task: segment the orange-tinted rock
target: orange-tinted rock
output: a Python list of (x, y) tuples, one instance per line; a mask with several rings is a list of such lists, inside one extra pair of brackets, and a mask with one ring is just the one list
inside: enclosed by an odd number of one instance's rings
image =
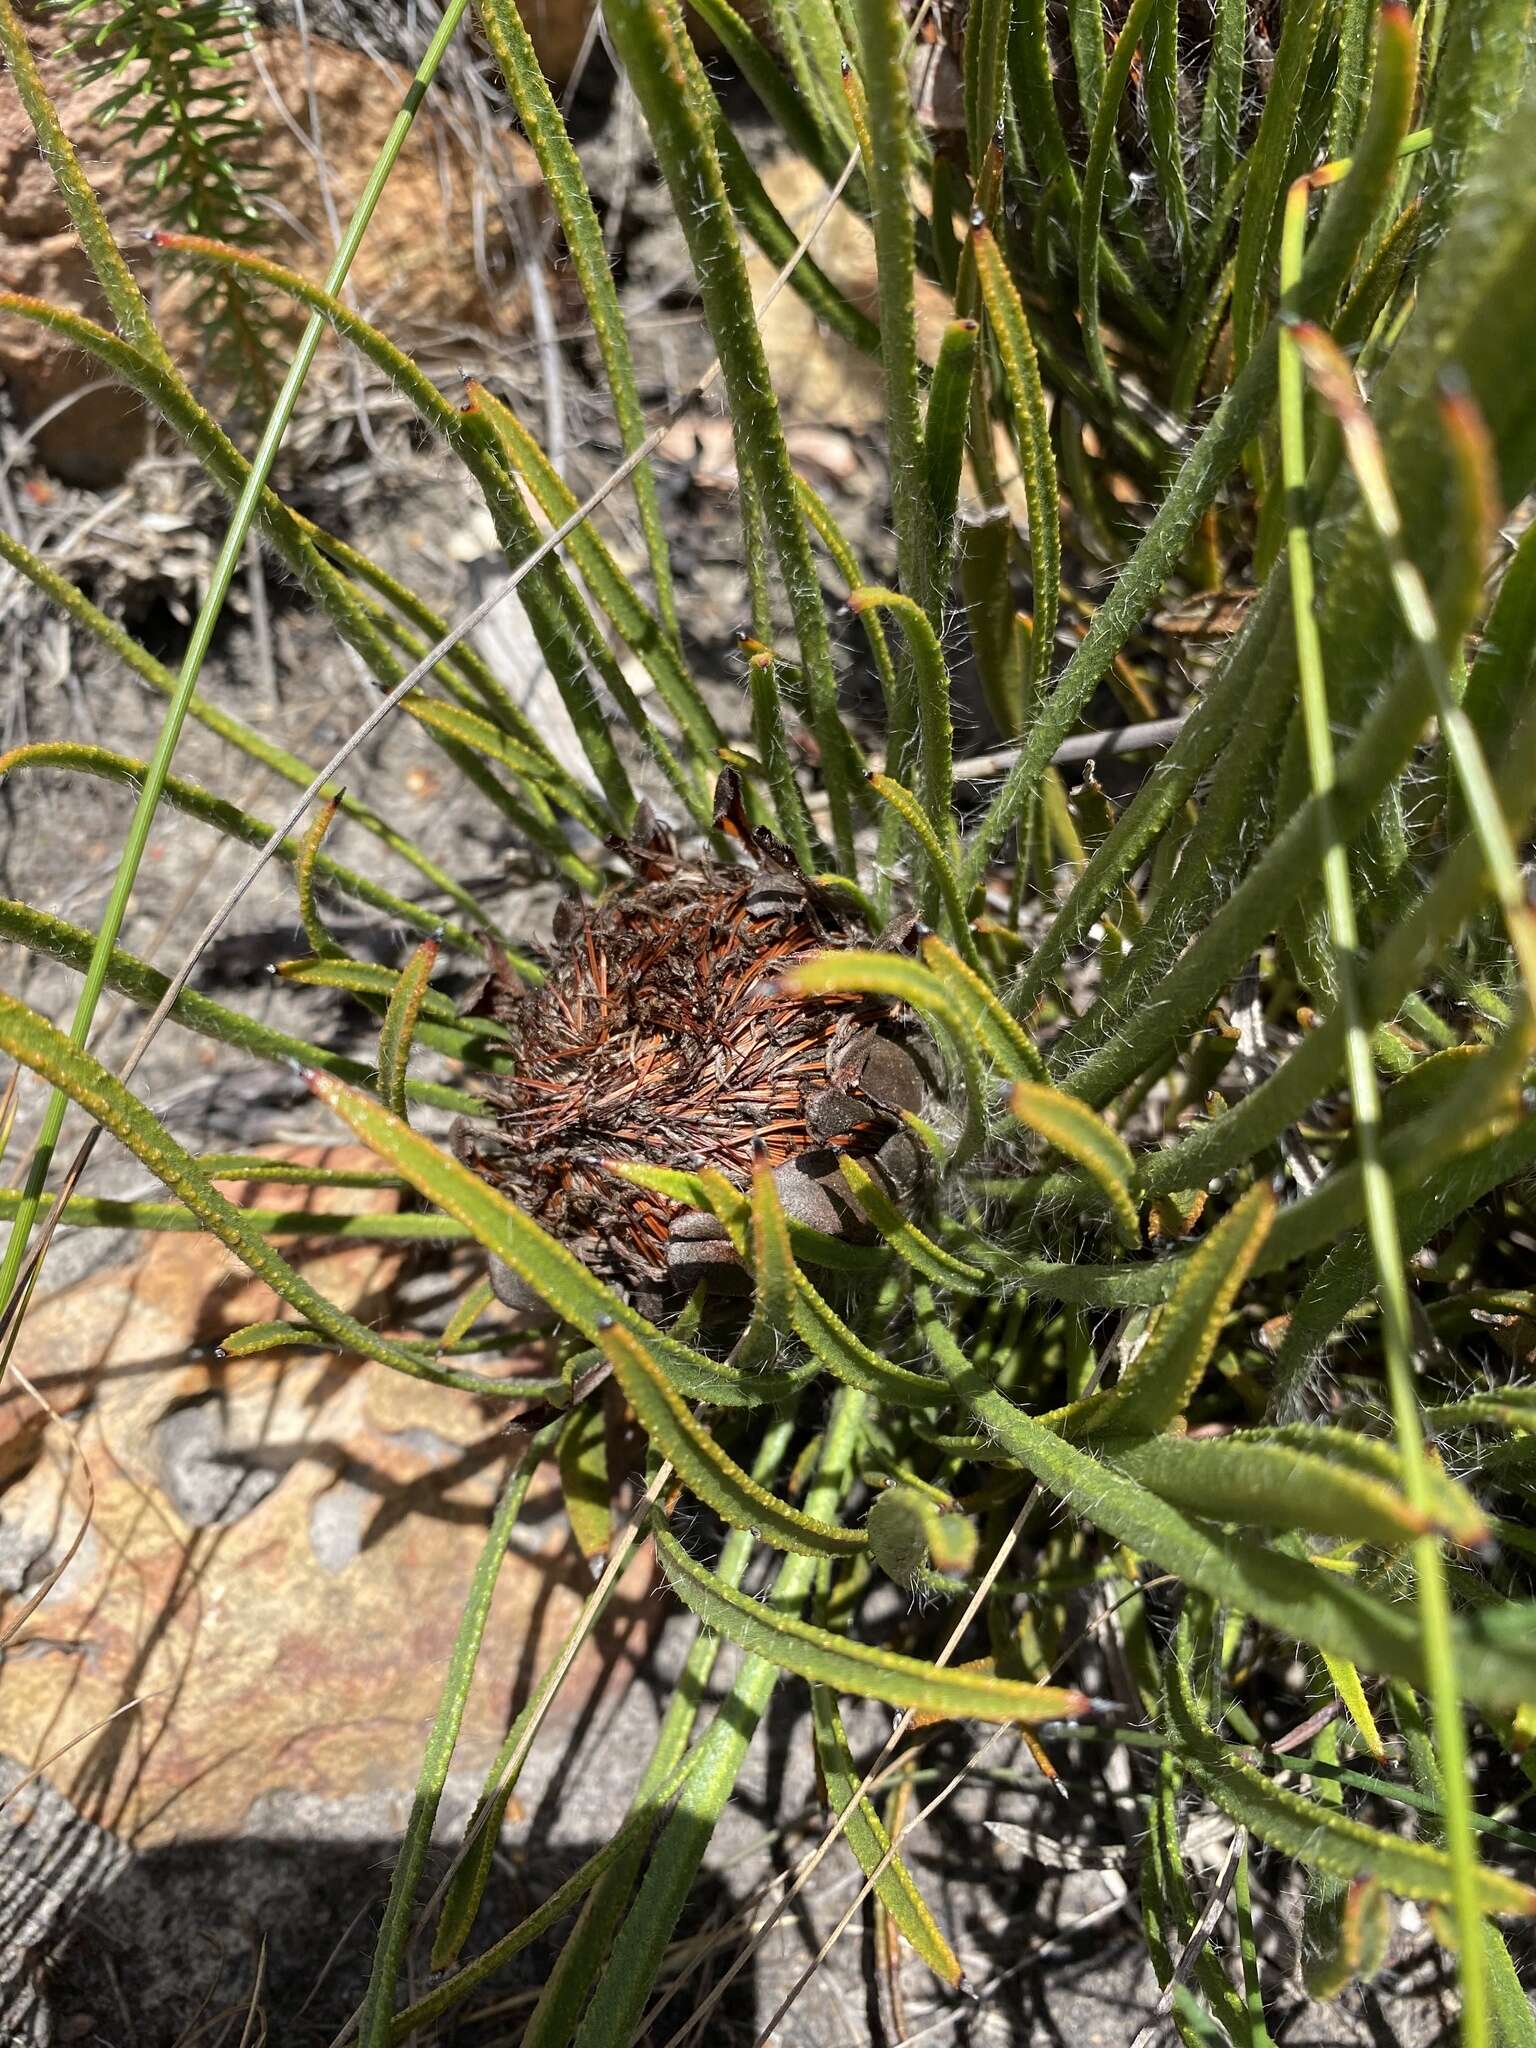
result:
[[(3, 1567), (13, 1595), (36, 1590), (89, 1513), (89, 1529), (69, 1567), (23, 1628), (7, 1659), (3, 1751), (27, 1767), (86, 1737), (45, 1774), (79, 1810), (139, 1847), (238, 1834), (253, 1805), (278, 1797), (410, 1794), (494, 1498), (523, 1441), (495, 1402), (403, 1379), (376, 1365), (288, 1350), (220, 1361), (212, 1342), (237, 1324), (276, 1314), (275, 1298), (205, 1236), (151, 1238), (139, 1259), (42, 1302), (24, 1324), (17, 1362), (71, 1423), (44, 1427), (19, 1391), (7, 1392)], [(548, 1664), (592, 1583), (552, 1497), (554, 1476), (538, 1482), (501, 1575), (458, 1755), (460, 1767), (483, 1770), (504, 1730), (510, 1694)], [(355, 1242), (302, 1257), (305, 1275), (337, 1302), (388, 1328), (385, 1303), (401, 1254)], [(242, 1186), (242, 1202), (335, 1209), (392, 1200), (365, 1192)], [(555, 1717), (563, 1723), (598, 1669), (595, 1649), (580, 1659)], [(651, 1582), (642, 1562), (630, 1590), (638, 1597)]]

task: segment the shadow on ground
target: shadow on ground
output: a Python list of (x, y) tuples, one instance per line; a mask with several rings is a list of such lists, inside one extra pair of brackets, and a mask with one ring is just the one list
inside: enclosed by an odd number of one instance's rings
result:
[[(323, 2048), (339, 2031), (365, 1995), (373, 1943), (399, 1841), (390, 1839), (300, 1841), (254, 1837), (169, 1846), (90, 1872), (88, 1853), (0, 1889), (0, 1910), (11, 1916), (21, 1884), (66, 1882), (71, 1896), (44, 1941), (30, 1950), (16, 1979), (0, 1989), (0, 2038), (9, 2041), (83, 2041), (106, 2048), (207, 2048), (264, 2038), (287, 2048)], [(566, 1920), (476, 1991), (463, 2010), (416, 2039), (484, 2045), (516, 2039), (572, 1921)], [(534, 1909), (599, 1846), (596, 1842), (499, 1860), (468, 1956)], [(709, 2039), (726, 2044), (753, 2040), (758, 1999), (751, 1967), (738, 1976), (710, 2023)], [(679, 1936), (699, 1935), (730, 1918), (739, 1904), (729, 1885), (714, 1879), (679, 1927)], [(401, 1984), (419, 1993), (432, 1982), (420, 1955)], [(673, 2004), (664, 2019), (664, 2034), (688, 2016), (687, 2004)], [(448, 1865), (445, 1851), (429, 1863), (425, 1891)], [(245, 2032), (253, 2009), (260, 2021)]]

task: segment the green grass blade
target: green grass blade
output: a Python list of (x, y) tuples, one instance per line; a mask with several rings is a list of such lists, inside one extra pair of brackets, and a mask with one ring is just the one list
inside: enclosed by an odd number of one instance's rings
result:
[(654, 1828), (659, 1813), (678, 1795), (703, 1759), (701, 1749), (678, 1761), (652, 1789), (650, 1803), (632, 1813), (609, 1841), (582, 1864), (538, 1909), (452, 1976), (393, 2016), (386, 2039), (393, 2043), (406, 2043), (419, 2028), (450, 2010), (573, 1911), (607, 1873), (640, 1845)]
[[(747, 1656), (700, 1746), (700, 1761), (652, 1855), (635, 1904), (622, 1925), (578, 2038), (578, 2048), (609, 2048), (613, 2042), (633, 2039), (677, 1920), (781, 1672), (767, 1657)], [(837, 1513), (849, 1484), (866, 1421), (866, 1405), (861, 1395), (845, 1391), (834, 1402), (822, 1443), (815, 1481), (806, 1499), (806, 1511), (826, 1519)], [(790, 1555), (782, 1561), (769, 1598), (770, 1612), (796, 1613), (808, 1599), (819, 1567), (810, 1559)], [(714, 1583), (728, 1585), (724, 1555)]]
[(394, 2036), (392, 2021), (396, 1989), (409, 1937), (411, 1911), (425, 1865), (436, 1817), (480, 1654), (497, 1579), (530, 1485), (559, 1425), (553, 1423), (530, 1441), (507, 1476), (477, 1562), (445, 1675), (439, 1704), (424, 1750), (407, 1830), (398, 1856), (380, 1926), (359, 2025), (361, 2048), (387, 2048)]
[[(1325, 848), (1323, 875), (1329, 940), (1333, 949), (1344, 1020), (1347, 1065), (1363, 1181), (1368, 1232), (1379, 1283), (1388, 1384), (1411, 1504), (1428, 1507), (1422, 1424), (1416, 1396), (1412, 1320), (1394, 1183), (1381, 1155), (1379, 1085), (1365, 1025), (1358, 970), (1359, 935), (1348, 854), (1334, 807), (1337, 778), (1321, 642), (1312, 605), (1312, 554), (1305, 509), (1304, 350), (1300, 336), (1288, 334), (1281, 339), (1281, 434), (1301, 708), (1311, 783), (1320, 806)], [(1481, 2048), (1487, 2037), (1487, 1993), (1482, 1961), (1479, 1870), (1467, 1785), (1461, 1690), (1451, 1648), (1449, 1591), (1437, 1539), (1426, 1534), (1413, 1551), (1427, 1675), (1439, 1739), (1455, 1784), (1447, 1802), (1448, 1902), (1453, 1904), (1462, 1957), (1462, 2038), (1467, 2048)], [(1287, 211), (1281, 270), (1287, 281), (1299, 271), (1306, 199), (1299, 191)], [(1523, 883), (1516, 915), (1525, 917)], [(1429, 657), (1438, 674), (1438, 648)], [(1426, 631), (1437, 640), (1432, 615)]]

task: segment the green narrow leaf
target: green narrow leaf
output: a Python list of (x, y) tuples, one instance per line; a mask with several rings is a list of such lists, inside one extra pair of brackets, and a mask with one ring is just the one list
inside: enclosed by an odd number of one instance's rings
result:
[(411, 1909), (419, 1887), (442, 1794), (478, 1661), (500, 1568), (537, 1467), (546, 1453), (557, 1424), (533, 1437), (507, 1477), (474, 1571), (444, 1680), (439, 1705), (425, 1747), (407, 1830), (397, 1859), (379, 1931), (359, 2025), (360, 2040), (370, 2048), (386, 2048), (394, 2038), (392, 2023), (395, 1992), (409, 1937)]
[(1178, 0), (1157, 0), (1149, 23), (1144, 52), (1143, 93), (1150, 155), (1179, 260), (1187, 266), (1192, 250), (1193, 235), (1189, 199), (1184, 176), (1184, 147), (1179, 125), (1180, 69)]
[[(1288, 1640), (1302, 1639), (1352, 1660), (1364, 1671), (1400, 1675), (1421, 1686), (1425, 1674), (1422, 1636), (1415, 1607), (1376, 1598), (1340, 1577), (1266, 1547), (1228, 1534), (1161, 1501), (1024, 1413), (986, 1381), (953, 1339), (925, 1282), (918, 1281), (912, 1297), (933, 1357), (953, 1391), (969, 1407), (975, 1425), (1050, 1490), (1099, 1529), (1213, 1598), (1270, 1625)], [(1466, 1697), (1483, 1704), (1514, 1703), (1536, 1695), (1536, 1651), (1519, 1642), (1517, 1629), (1497, 1630), (1475, 1616), (1453, 1625), (1455, 1651)]]
[[(976, 884), (1007, 831), (1017, 822), (1048, 763), (1185, 551), (1192, 532), (1273, 406), (1277, 375), (1276, 331), (1272, 322), (1179, 469), (1148, 528), (1053, 688), (1006, 779), (973, 836), (963, 872), (968, 885)], [(1326, 317), (1397, 170), (1398, 149), (1410, 118), (1414, 85), (1413, 36), (1399, 9), (1383, 11), (1372, 108), (1346, 180), (1335, 189), (1306, 259), (1296, 307), (1304, 315)], [(1120, 823), (1127, 828), (1137, 806), (1132, 805)]]
[[(318, 349), (322, 323), (312, 318), (307, 324), (266, 421), (255, 457), (243, 470), (231, 521), (220, 546), (119, 856), (72, 1020), (71, 1041), (85, 1048), (192, 696), (238, 563), (263, 504), (268, 478)], [(18, 83), (81, 237), (126, 333), (145, 342), (144, 350), (119, 346), (92, 322), (85, 323), (159, 407), (190, 412), (194, 443), (212, 423), (191, 398), (158, 337), (136, 286), (125, 293), (126, 269), (38, 78), (12, 6), (5, 0), (0, 25)], [(462, 17), (466, 0), (448, 0), (369, 171), (348, 228), (339, 241), (327, 281), (341, 289), (424, 97)], [(66, 1113), (66, 1094), (55, 1087), (34, 1143), (24, 1211), (11, 1230), (0, 1266), (0, 1301), (9, 1306), (19, 1277), (38, 1197), (43, 1190)], [(45, 319), (57, 316), (34, 300), (30, 311)], [(14, 308), (28, 305), (15, 295), (6, 295)]]
[[(816, 101), (802, 94), (764, 46), (764, 40), (727, 0), (691, 0), (693, 13), (718, 40), (787, 140), (830, 186), (841, 173), (847, 146), (817, 124)], [(861, 183), (857, 192), (851, 182), (846, 196), (856, 211), (868, 210)]]
[(773, 1171), (765, 1163), (754, 1166), (750, 1203), (750, 1242), (755, 1289), (754, 1319), (766, 1332), (776, 1334), (790, 1328), (799, 1278), (795, 1263), (789, 1226), (779, 1197)]
[(846, 1155), (840, 1158), (839, 1167), (860, 1209), (880, 1235), (907, 1264), (940, 1285), (977, 1293), (989, 1286), (988, 1272), (946, 1251), (904, 1217), (874, 1177), (856, 1159)]
[[(941, 588), (948, 584), (977, 350), (978, 325), (974, 320), (956, 319), (946, 326), (932, 375), (924, 420), (923, 457), (928, 495), (938, 550), (936, 576)], [(890, 750), (891, 763), (900, 772), (895, 749)]]
[(1247, 0), (1216, 0), (1210, 55), (1202, 106), (1199, 161), (1200, 197), (1205, 211), (1213, 209), (1237, 166), (1242, 116), (1243, 80), (1248, 24)]
[(878, 360), (880, 348), (879, 328), (800, 245), (801, 237), (776, 207), (746, 150), (737, 138), (729, 115), (712, 96), (712, 127), (723, 176), (734, 212), (776, 272), (787, 269), (789, 286), (819, 322), (852, 348)]
[[(625, 643), (640, 658), (680, 727), (701, 755), (710, 755), (722, 744), (720, 731), (676, 645), (634, 589), (590, 520), (574, 528), (565, 543), (588, 589)], [(470, 407), (483, 412), (511, 466), (525, 479), (551, 523), (562, 526), (578, 508), (578, 499), (560, 477), (536, 439), (510, 404), (471, 378), (466, 387)]]
[(965, 20), (963, 55), (965, 122), (972, 179), (977, 179), (1003, 112), (1007, 81), (1006, 49), (1012, 11), (1011, 0), (975, 0)]
[(1097, 1425), (1118, 1432), (1155, 1434), (1166, 1429), (1183, 1413), (1208, 1364), (1222, 1326), (1274, 1220), (1275, 1196), (1266, 1184), (1253, 1186), (1202, 1242), (1183, 1267), (1177, 1287), (1160, 1315), (1150, 1338), (1094, 1418)]
[(1367, 1750), (1379, 1762), (1386, 1762), (1386, 1751), (1357, 1669), (1351, 1661), (1322, 1652), (1323, 1660), (1331, 1680)]
[(945, 1406), (948, 1396), (942, 1383), (889, 1361), (858, 1337), (827, 1303), (802, 1273), (791, 1313), (792, 1328), (815, 1360), (844, 1385), (890, 1404), (923, 1408)]
[(436, 939), (428, 939), (415, 949), (405, 969), (400, 974), (388, 1004), (380, 1036), (378, 1068), (380, 1097), (389, 1109), (403, 1120), (406, 1116), (406, 1083), (411, 1047), (440, 948)]
[(631, 1813), (618, 1831), (530, 1915), (444, 1982), (394, 2015), (388, 2041), (404, 2044), (417, 2029), (459, 2004), (474, 1990), (573, 1911), (606, 1873), (645, 1843), (660, 1813), (683, 1788), (704, 1758), (698, 1748), (680, 1760), (653, 1787), (647, 1804)]
[(601, 1393), (580, 1404), (561, 1430), (556, 1449), (562, 1496), (574, 1539), (587, 1561), (605, 1559), (612, 1536), (612, 1490), (608, 1469), (606, 1420)]
[(1068, 151), (1056, 100), (1047, 17), (1047, 0), (1015, 0), (1008, 45), (1009, 76), (1018, 126), (1036, 163), (1042, 184), (1053, 186), (1061, 192), (1070, 217), (1075, 218), (1078, 206), (1078, 181)]
[[(285, 1237), (366, 1242), (408, 1242), (456, 1244), (468, 1235), (451, 1219), (436, 1215), (386, 1212), (342, 1213), (301, 1209), (238, 1208), (237, 1212), (247, 1231), (261, 1238)], [(203, 1227), (196, 1213), (178, 1204), (75, 1196), (66, 1201), (62, 1220), (73, 1226), (170, 1233), (192, 1233)], [(22, 1212), (26, 1198), (21, 1190), (0, 1188), (0, 1220), (8, 1220)], [(54, 1208), (56, 1197), (44, 1195), (39, 1206), (44, 1213)]]
[[(0, 558), (24, 577), (162, 696), (174, 697), (177, 677), (80, 592), (77, 587), (9, 535), (0, 530)], [(464, 887), (372, 808), (348, 794), (327, 786), (321, 794), (340, 797), (342, 814), (353, 819), (467, 913), (476, 925), (489, 925), (485, 911)], [(194, 692), (188, 704), (188, 715), (207, 729), (296, 788), (306, 789), (314, 779), (314, 768)]]
[(322, 805), (303, 837), (294, 864), (294, 870), (300, 919), (313, 953), (323, 958), (337, 959), (346, 957), (344, 948), (331, 938), (320, 915), (315, 895), (315, 865), (324, 841), (339, 807), (339, 798), (332, 797)]
[[(300, 986), (343, 989), (360, 997), (382, 1013), (399, 989), (403, 971), (373, 961), (302, 958), (278, 962), (276, 971), (280, 978)], [(461, 1017), (451, 998), (426, 987), (420, 1013), (425, 1020), (456, 1029), (462, 1037), (482, 1039), (488, 1051), (505, 1042), (505, 1026), (488, 1017)]]
[(910, 791), (887, 775), (872, 773), (867, 777), (870, 787), (903, 820), (922, 854), (931, 888), (936, 892), (956, 942), (973, 971), (980, 973), (981, 963), (955, 872), (939, 833), (934, 830), (927, 813)]
[[(592, 202), (579, 159), (517, 8), (510, 0), (477, 0), (476, 11), (488, 46), (516, 108), (520, 125), (538, 160), (546, 190), (558, 216), (569, 261), (577, 277), (599, 351), (625, 453), (632, 454), (644, 443), (647, 429), (617, 290), (612, 277), (602, 226)], [(653, 471), (646, 461), (635, 468), (631, 482), (662, 618), (673, 642), (680, 638), (665, 529), (659, 508)]]
[(663, 0), (609, 0), (604, 15), (617, 52), (641, 106), (691, 254), (710, 332), (723, 369), (740, 468), (755, 484), (792, 612), (830, 799), (833, 840), (840, 870), (854, 873), (851, 793), (841, 778), (839, 744), (844, 741), (821, 589), (799, 507), (772, 381), (756, 319), (746, 266), (734, 226), (708, 119), (695, 92), (696, 56)]
[(1091, 1704), (1081, 1692), (1018, 1683), (955, 1668), (937, 1666), (853, 1640), (773, 1610), (724, 1586), (659, 1526), (652, 1534), (668, 1580), (682, 1601), (708, 1625), (742, 1647), (808, 1679), (841, 1692), (947, 1717), (1024, 1724), (1043, 1720), (1075, 1718), (1089, 1711)]
[(995, 1064), (1010, 1078), (1047, 1081), (1044, 1061), (1028, 1034), (1009, 1012), (983, 975), (964, 962), (937, 934), (931, 934), (922, 941), (921, 958), (984, 1041)]
[(663, 1368), (636, 1334), (615, 1324), (599, 1330), (598, 1343), (645, 1432), (662, 1456), (671, 1462), (686, 1485), (731, 1526), (749, 1528), (777, 1549), (813, 1556), (844, 1556), (864, 1550), (868, 1542), (864, 1532), (821, 1522), (787, 1505), (743, 1471), (699, 1424), (673, 1390)]
[[(906, 22), (899, 0), (851, 0), (859, 37), (860, 76), (866, 98), (869, 144), (866, 166), (876, 258), (889, 477), (901, 586), (909, 602), (930, 620), (936, 616), (939, 593), (934, 578), (937, 547), (924, 469), (916, 316), (916, 247), (911, 185), (914, 165), (914, 118), (905, 58)], [(980, 0), (972, 12), (992, 18), (999, 12), (997, 0)], [(948, 814), (929, 809), (936, 828)]]
[(929, 619), (911, 598), (890, 589), (866, 586), (849, 593), (849, 608), (858, 617), (871, 610), (888, 611), (898, 619), (906, 633), (912, 657), (917, 717), (919, 788), (927, 821), (942, 844), (953, 844), (953, 742), (949, 675), (940, 641)]
[(1110, 58), (1083, 173), (1081, 205), (1078, 226), (1078, 287), (1083, 345), (1091, 368), (1104, 393), (1113, 400), (1116, 386), (1100, 333), (1100, 283), (1104, 195), (1114, 144), (1115, 129), (1135, 58), (1158, 0), (1132, 0)]
[(1168, 1502), (1222, 1523), (1281, 1530), (1297, 1528), (1336, 1538), (1396, 1548), (1425, 1531), (1429, 1519), (1396, 1492), (1377, 1481), (1330, 1463), (1322, 1446), (1318, 1455), (1271, 1443), (1250, 1443), (1240, 1434), (1206, 1441), (1163, 1435), (1126, 1449), (1107, 1437), (1102, 1446), (1106, 1461)]
[(1135, 1160), (1122, 1139), (1095, 1111), (1046, 1083), (1020, 1079), (1009, 1096), (1012, 1113), (1056, 1150), (1071, 1158), (1089, 1174), (1108, 1200), (1121, 1241), (1131, 1248), (1140, 1244), (1139, 1217), (1129, 1187), (1135, 1172)]
[(0, 47), (7, 70), (102, 291), (126, 340), (171, 375), (175, 370), (151, 310), (118, 245), (90, 179), (85, 174), (45, 86), (13, 0), (0, 0)]
[(866, 1876), (874, 1877), (874, 1892), (901, 1934), (937, 1978), (954, 1989), (962, 1980), (961, 1964), (932, 1917), (900, 1854), (887, 1861), (890, 1839), (868, 1797), (854, 1798), (861, 1779), (855, 1768), (835, 1696), (823, 1686), (813, 1685), (811, 1692), (812, 1719), (820, 1775), (834, 1813), (845, 1818), (843, 1831), (851, 1850)]
[(1257, 135), (1251, 152), (1236, 253), (1232, 302), (1232, 350), (1234, 370), (1240, 372), (1254, 353), (1270, 291), (1269, 272), (1277, 249), (1283, 194), (1296, 138), (1297, 116), (1326, 7), (1323, 0), (1298, 0), (1286, 13)]
[[(1398, 1896), (1449, 1905), (1453, 1897), (1452, 1860), (1442, 1851), (1350, 1820), (1338, 1806), (1308, 1798), (1275, 1783), (1220, 1741), (1204, 1721), (1187, 1676), (1176, 1658), (1166, 1665), (1170, 1720), (1182, 1747), (1183, 1761), (1204, 1792), (1227, 1814), (1259, 1838), (1310, 1866), (1345, 1880), (1369, 1876)], [(1536, 1913), (1536, 1889), (1484, 1866), (1479, 1872), (1479, 1900), (1484, 1913)]]
[(1052, 665), (1061, 576), (1059, 492), (1044, 385), (1027, 314), (996, 241), (987, 224), (972, 222), (971, 242), (991, 334), (997, 348), (1009, 399), (1028, 512), (1033, 602), (1031, 675), (1035, 688), (1043, 689)]
[[(521, 2048), (567, 2048), (644, 1865), (648, 1836), (603, 1876), (549, 1973), (522, 2038)], [(655, 1823), (657, 1790), (679, 1763), (691, 1738), (722, 1644), (710, 1631), (698, 1628), (663, 1716), (654, 1747), (630, 1801), (630, 1819), (647, 1811)], [(752, 1476), (761, 1483), (771, 1483), (781, 1469), (792, 1432), (792, 1422), (783, 1416), (762, 1431)], [(721, 1548), (717, 1574), (728, 1584), (738, 1586), (752, 1560), (760, 1554), (754, 1540), (743, 1531), (730, 1531)]]
[[(312, 869), (338, 891), (428, 935), (438, 934), (461, 950), (480, 952), (479, 942), (472, 934), (439, 918), (316, 849)], [(140, 787), (147, 765), (144, 761), (99, 747), (70, 742), (49, 742), (17, 748), (0, 757), (0, 777), (20, 771), (54, 767), (132, 787)], [(180, 777), (166, 777), (163, 799), (176, 809), (207, 824), (239, 843), (262, 848), (271, 836), (273, 827), (232, 803)], [(290, 835), (281, 842), (276, 857), (294, 867), (301, 857), (301, 842)]]
[(90, 1054), (79, 1050), (53, 1025), (14, 999), (0, 992), (0, 1048), (65, 1093), (131, 1151), (215, 1235), (310, 1324), (340, 1346), (414, 1377), (504, 1400), (516, 1396), (516, 1385), (439, 1367), (422, 1355), (384, 1338), (326, 1300), (253, 1229), (241, 1211), (221, 1194), (151, 1112)]
[[(632, 1910), (626, 1914), (577, 2039), (578, 2048), (605, 2048), (634, 2038), (677, 1921), (781, 1672), (768, 1658), (749, 1656), (740, 1663), (735, 1680), (700, 1745), (700, 1763), (653, 1851)], [(806, 1511), (827, 1518), (840, 1512), (867, 1421), (864, 1397), (844, 1390), (833, 1400)], [(808, 1597), (821, 1566), (811, 1559), (790, 1554), (782, 1560), (767, 1600), (773, 1611), (798, 1612)], [(727, 1583), (726, 1562), (733, 1540), (728, 1538), (716, 1582)]]
[[(370, 1085), (373, 1077), (366, 1066), (313, 1043), (273, 1029), (188, 988), (180, 992), (169, 1014), (172, 1020), (188, 1030), (290, 1065), (322, 1068), (359, 1084)], [(79, 972), (90, 958), (91, 933), (0, 897), (0, 938), (16, 939), (32, 951), (60, 960)], [(107, 984), (145, 1010), (156, 1010), (170, 984), (169, 978), (137, 957), (115, 947), (108, 964)], [(406, 1083), (409, 1096), (465, 1115), (484, 1113), (481, 1100), (457, 1088), (413, 1080)]]

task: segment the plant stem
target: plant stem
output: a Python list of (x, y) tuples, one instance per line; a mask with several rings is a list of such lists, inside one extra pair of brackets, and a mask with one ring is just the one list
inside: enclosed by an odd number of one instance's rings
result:
[[(1428, 1519), (1431, 1502), (1414, 1372), (1411, 1306), (1392, 1178), (1382, 1157), (1381, 1098), (1361, 994), (1358, 959), (1360, 937), (1347, 846), (1335, 805), (1337, 774), (1316, 608), (1306, 494), (1305, 371), (1300, 348), (1287, 323), (1282, 325), (1278, 370), (1282, 473), (1287, 505), (1287, 541), (1301, 711), (1309, 772), (1324, 841), (1323, 882), (1328, 925), (1345, 1024), (1346, 1060), (1360, 1164), (1367, 1231), (1377, 1271), (1388, 1387), (1407, 1498)], [(1459, 1938), (1463, 2048), (1485, 2048), (1488, 2021), (1476, 1844), (1466, 1779), (1465, 1729), (1452, 1647), (1450, 1598), (1439, 1537), (1427, 1533), (1412, 1544), (1426, 1677), (1444, 1770), (1446, 1842), (1453, 1866), (1454, 1918)], [(1291, 188), (1282, 231), (1281, 276), (1291, 298), (1301, 269), (1309, 183), (1301, 179)]]

